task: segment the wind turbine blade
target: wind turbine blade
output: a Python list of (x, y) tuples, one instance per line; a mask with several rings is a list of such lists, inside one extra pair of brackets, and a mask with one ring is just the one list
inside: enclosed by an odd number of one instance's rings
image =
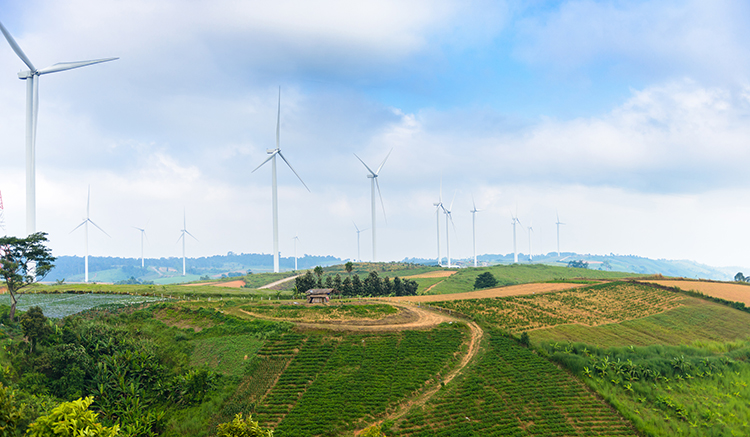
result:
[(189, 235), (197, 241), (199, 241), (196, 237), (192, 235), (189, 231), (185, 230), (185, 232), (188, 236)]
[(277, 119), (276, 138), (276, 149), (279, 150), (280, 146), (280, 85), (279, 87), (278, 100), (277, 115)]
[(380, 199), (382, 208), (383, 209), (384, 217), (386, 223), (387, 225), (387, 218), (381, 192), (379, 185), (378, 179), (376, 178), (375, 177), (375, 181)]
[(30, 60), (25, 54), (5, 27), (0, 22), (0, 30), (3, 34), (13, 50), (19, 57), (29, 68), (32, 72), (36, 70)]
[(454, 190), (454, 195), (449, 208), (449, 212), (452, 211), (452, 207), (455, 200), (455, 198), (457, 193), (457, 189), (455, 192)]
[(289, 162), (288, 162), (280, 151), (277, 152), (277, 153), (298, 178), (308, 191), (309, 193), (310, 191), (310, 190), (301, 178), (293, 168)]
[(184, 238), (185, 231), (184, 230), (182, 231), (181, 232), (180, 238), (179, 236), (176, 242), (176, 243), (180, 243), (178, 242), (183, 238)]
[(352, 219), (352, 222), (355, 227), (355, 228), (357, 231), (358, 232), (360, 231), (358, 227), (354, 221)]
[(380, 174), (379, 173), (383, 167), (388, 158), (392, 152), (393, 150), (393, 148), (392, 148), (387, 155), (381, 164), (378, 168), (376, 174)]
[(371, 170), (363, 160), (354, 153), (355, 157), (362, 163), (373, 176), (377, 176), (377, 174)]
[(71, 233), (73, 232), (85, 224), (87, 220), (84, 220), (82, 223), (77, 226), (71, 231), (69, 232)]
[(472, 193), (471, 198), (472, 198), (473, 210), (475, 212), (477, 211), (474, 198)]
[(454, 234), (457, 234), (457, 230), (454, 223), (452, 219), (452, 215), (450, 212), (447, 214), (454, 229)]
[(106, 58), (86, 61), (66, 62), (57, 63), (51, 66), (42, 69), (38, 71), (39, 75), (74, 69), (96, 64), (100, 63), (107, 62), (119, 59), (120, 58), (114, 57), (112, 58)]
[(146, 231), (144, 229), (133, 226), (131, 227), (142, 232)]
[(102, 228), (97, 225), (92, 221), (89, 218), (88, 221), (98, 229), (104, 233), (106, 235), (111, 238), (111, 236), (107, 233)]
[(251, 173), (253, 173), (269, 161), (275, 156), (277, 152), (275, 150), (269, 157), (253, 170), (252, 171)]

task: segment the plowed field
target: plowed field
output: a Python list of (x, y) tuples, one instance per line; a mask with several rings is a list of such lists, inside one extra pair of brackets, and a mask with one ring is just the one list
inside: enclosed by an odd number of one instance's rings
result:
[(457, 271), (450, 271), (439, 270), (415, 275), (403, 277), (406, 279), (425, 278), (442, 278), (451, 276), (457, 273)]

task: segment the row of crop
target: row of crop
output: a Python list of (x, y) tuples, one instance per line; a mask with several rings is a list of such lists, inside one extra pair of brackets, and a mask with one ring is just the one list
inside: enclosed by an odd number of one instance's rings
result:
[(513, 340), (497, 332), (490, 332), (489, 348), (464, 378), (441, 390), (439, 394), (422, 409), (415, 410), (390, 431), (393, 435), (408, 436), (451, 435), (538, 435), (543, 436), (632, 435), (634, 430), (604, 403), (593, 396), (573, 378), (545, 359), (520, 346)]

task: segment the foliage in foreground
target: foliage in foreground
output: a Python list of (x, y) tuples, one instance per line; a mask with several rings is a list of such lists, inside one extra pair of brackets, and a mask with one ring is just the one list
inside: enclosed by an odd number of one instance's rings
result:
[(259, 425), (257, 421), (253, 421), (251, 415), (248, 415), (244, 420), (242, 417), (242, 413), (238, 413), (231, 422), (218, 425), (216, 437), (273, 437), (273, 431), (264, 429)]
[(113, 437), (118, 435), (119, 426), (106, 427), (99, 422), (96, 413), (88, 409), (94, 401), (91, 396), (84, 399), (79, 399), (69, 402), (64, 402), (52, 410), (48, 415), (42, 416), (29, 426), (26, 435), (30, 437), (51, 437), (55, 436), (66, 437)]

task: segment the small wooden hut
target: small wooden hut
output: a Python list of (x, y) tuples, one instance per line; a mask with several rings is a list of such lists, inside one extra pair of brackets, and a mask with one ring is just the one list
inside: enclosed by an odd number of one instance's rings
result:
[(307, 303), (328, 303), (330, 299), (330, 294), (335, 290), (328, 288), (324, 288), (322, 289), (311, 289), (306, 292)]

